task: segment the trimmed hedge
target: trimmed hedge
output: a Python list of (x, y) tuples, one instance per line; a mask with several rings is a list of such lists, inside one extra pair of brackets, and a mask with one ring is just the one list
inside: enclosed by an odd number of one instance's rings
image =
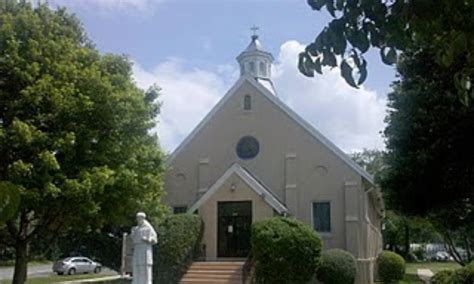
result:
[(405, 269), (406, 265), (405, 260), (399, 255), (393, 252), (389, 251), (384, 251), (379, 254), (377, 259), (378, 269), (379, 278), (385, 283), (390, 283), (399, 281), (403, 279), (405, 273)]
[(451, 277), (451, 282), (449, 283), (464, 284), (470, 284), (474, 283), (474, 261), (463, 267), (455, 270), (452, 276)]
[(178, 214), (167, 216), (157, 230), (158, 238), (158, 243), (154, 248), (154, 263), (153, 267), (154, 271), (154, 283), (178, 283), (198, 253), (202, 238), (203, 228), (203, 223), (198, 215), (190, 214)]
[(321, 246), (321, 240), (317, 233), (311, 228), (305, 224), (292, 218), (278, 217), (268, 219), (256, 222), (252, 226), (252, 233), (251, 238), (253, 259), (255, 264), (255, 282), (276, 284), (281, 283), (289, 284), (296, 283), (306, 283), (312, 278), (320, 262)]
[(454, 271), (450, 270), (444, 270), (437, 272), (431, 279), (431, 283), (436, 284), (450, 284), (452, 283), (451, 279), (454, 273)]
[(434, 284), (470, 284), (474, 283), (474, 261), (464, 267), (454, 270), (444, 270), (437, 273), (435, 275), (430, 281)]
[(354, 283), (356, 277), (357, 271), (357, 267), (356, 260), (353, 255), (346, 251), (339, 249), (333, 249), (322, 252), (321, 263), (316, 272), (316, 276), (318, 280), (326, 284), (350, 284)]

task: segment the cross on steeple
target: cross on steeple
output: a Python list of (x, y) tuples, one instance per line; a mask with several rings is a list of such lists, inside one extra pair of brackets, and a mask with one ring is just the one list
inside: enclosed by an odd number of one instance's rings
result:
[(253, 31), (252, 39), (253, 38), (258, 38), (257, 32), (259, 29), (259, 27), (255, 25), (254, 25), (249, 29)]

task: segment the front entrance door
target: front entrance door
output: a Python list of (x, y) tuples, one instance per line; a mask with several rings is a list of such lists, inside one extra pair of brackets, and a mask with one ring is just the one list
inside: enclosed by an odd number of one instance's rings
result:
[(250, 250), (250, 232), (252, 221), (252, 201), (240, 201), (238, 202), (218, 202), (218, 257), (247, 257)]

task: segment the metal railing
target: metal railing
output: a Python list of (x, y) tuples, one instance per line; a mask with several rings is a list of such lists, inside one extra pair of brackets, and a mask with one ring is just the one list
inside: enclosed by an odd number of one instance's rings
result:
[(242, 268), (242, 284), (246, 284), (247, 282), (247, 281), (251, 275), (252, 268), (253, 266), (253, 262), (252, 253), (250, 252), (247, 257)]

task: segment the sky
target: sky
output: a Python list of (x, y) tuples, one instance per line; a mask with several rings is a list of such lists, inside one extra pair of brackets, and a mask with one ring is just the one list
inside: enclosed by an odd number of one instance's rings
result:
[(133, 61), (134, 79), (140, 87), (146, 89), (154, 83), (162, 88), (160, 100), (162, 104), (157, 130), (161, 145), (166, 152), (172, 152), (219, 100), (239, 77), (238, 66), (235, 57), (249, 44), (251, 34), (250, 27), (254, 25), (260, 27), (258, 34), (265, 49), (273, 54), (275, 59), (272, 69), (274, 83), (279, 97), (301, 116), (347, 153), (365, 149), (383, 149), (384, 144), (381, 132), (385, 128), (384, 120), (386, 113), (386, 96), (390, 89), (390, 83), (395, 80), (394, 68), (381, 63), (376, 50), (367, 52), (369, 78), (359, 90), (349, 87), (340, 76), (338, 68), (325, 70), (324, 75), (306, 79), (297, 69), (297, 56), (306, 44), (310, 43), (331, 19), (328, 13), (313, 11), (304, 0), (48, 0), (51, 7), (65, 6), (81, 20), (89, 36), (101, 52), (125, 54)]

